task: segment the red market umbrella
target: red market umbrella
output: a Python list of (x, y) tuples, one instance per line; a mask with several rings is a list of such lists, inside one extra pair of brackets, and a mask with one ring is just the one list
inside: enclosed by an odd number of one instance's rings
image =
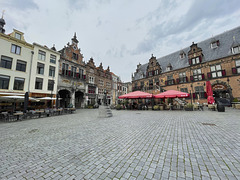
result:
[(206, 81), (206, 91), (208, 98), (207, 97), (208, 104), (212, 104), (216, 102), (215, 101), (213, 97), (213, 93), (212, 88), (210, 81)]
[(123, 95), (122, 95), (117, 98), (122, 99), (137, 99), (144, 98), (142, 99), (147, 98), (151, 98), (154, 96), (152, 94), (140, 91), (136, 91)]
[(167, 91), (166, 91), (162, 93), (155, 95), (153, 96), (156, 98), (178, 98), (176, 97), (181, 98), (189, 97), (189, 94), (187, 93), (182, 92), (174, 90), (169, 90)]

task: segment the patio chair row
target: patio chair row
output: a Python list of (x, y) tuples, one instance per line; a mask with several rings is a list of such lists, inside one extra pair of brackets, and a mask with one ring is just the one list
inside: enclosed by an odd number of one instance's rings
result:
[(72, 113), (77, 109), (73, 108), (64, 108), (66, 109), (61, 108), (59, 109), (43, 109), (29, 110), (25, 113), (21, 112), (22, 111), (17, 111), (13, 113), (5, 112), (0, 113), (0, 120), (4, 121), (5, 122), (11, 122), (23, 120), (28, 119), (32, 119), (46, 117), (54, 116), (59, 115)]

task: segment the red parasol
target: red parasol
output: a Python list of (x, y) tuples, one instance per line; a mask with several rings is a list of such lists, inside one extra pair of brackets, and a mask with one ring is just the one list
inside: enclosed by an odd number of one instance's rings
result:
[(207, 97), (208, 103), (208, 104), (212, 104), (216, 102), (215, 101), (213, 97), (213, 93), (212, 88), (210, 81), (206, 81), (206, 91), (208, 98)]
[(137, 99), (144, 98), (142, 99), (147, 98), (151, 98), (154, 96), (152, 94), (140, 91), (136, 91), (123, 95), (119, 96), (119, 99)]
[(162, 93), (158, 94), (153, 97), (158, 98), (177, 98), (175, 97), (182, 98), (189, 97), (189, 94), (187, 93), (182, 92), (174, 90), (170, 90), (166, 91)]

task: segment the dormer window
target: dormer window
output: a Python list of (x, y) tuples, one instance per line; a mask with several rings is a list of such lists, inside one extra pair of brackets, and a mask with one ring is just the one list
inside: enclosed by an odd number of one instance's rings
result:
[(192, 65), (198, 64), (201, 63), (201, 56), (196, 57), (191, 59), (189, 59), (189, 64)]
[(219, 45), (219, 41), (213, 41), (211, 44), (211, 48), (213, 49), (218, 47)]
[(180, 59), (184, 59), (185, 58), (185, 54), (183, 53), (181, 54), (180, 55)]
[(235, 54), (240, 52), (240, 46), (236, 46), (232, 48), (232, 53)]
[(15, 33), (15, 38), (21, 40), (21, 34), (17, 33)]

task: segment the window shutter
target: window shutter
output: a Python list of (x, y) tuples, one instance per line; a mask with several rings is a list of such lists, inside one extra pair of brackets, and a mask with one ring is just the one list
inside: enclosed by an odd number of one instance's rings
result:
[(154, 71), (152, 71), (152, 75), (154, 75)]
[(202, 61), (202, 56), (199, 56), (199, 60), (201, 64)]
[(66, 70), (66, 76), (68, 76), (68, 70)]
[(222, 70), (222, 76), (226, 76), (226, 71), (224, 70), (226, 69)]
[(179, 84), (179, 78), (177, 78), (176, 81), (177, 84)]
[(186, 82), (188, 82), (188, 77), (184, 77), (186, 78)]
[(79, 73), (76, 73), (76, 77), (79, 78)]
[(213, 78), (212, 77), (212, 75), (210, 71), (209, 73), (207, 73), (208, 80), (209, 79)]
[(86, 75), (83, 75), (83, 78), (86, 79)]
[(189, 59), (189, 65), (193, 64), (192, 63), (192, 59)]
[(165, 85), (167, 86), (167, 81), (165, 81)]
[(193, 76), (190, 76), (190, 80), (193, 81), (194, 81), (194, 80)]
[(76, 54), (76, 60), (78, 60), (78, 54)]
[(207, 94), (208, 93), (204, 92), (204, 97), (207, 98)]
[(232, 68), (232, 74), (237, 74), (237, 68)]
[(62, 75), (64, 75), (65, 74), (65, 70), (63, 68), (62, 70)]
[(175, 79), (174, 80), (173, 78), (172, 83), (175, 84)]
[(203, 73), (202, 75), (202, 80), (204, 80), (205, 79), (205, 75)]
[(196, 93), (192, 93), (194, 100), (196, 97)]

